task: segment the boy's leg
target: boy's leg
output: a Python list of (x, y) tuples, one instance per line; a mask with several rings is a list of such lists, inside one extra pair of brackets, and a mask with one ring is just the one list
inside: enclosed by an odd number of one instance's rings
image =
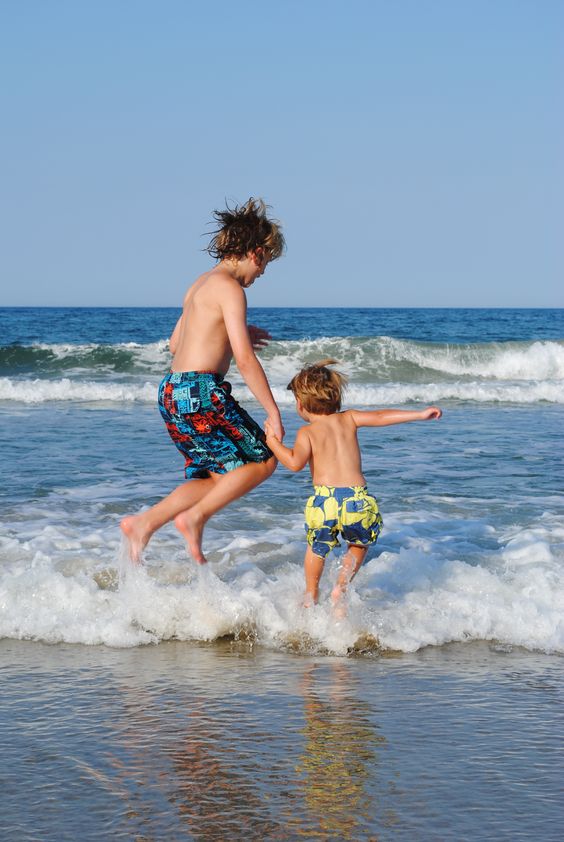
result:
[(312, 604), (317, 604), (319, 592), (319, 583), (324, 567), (324, 558), (315, 554), (308, 544), (304, 560), (305, 583), (306, 583), (304, 603), (307, 607)]
[(241, 497), (268, 478), (273, 472), (277, 463), (275, 458), (271, 457), (268, 461), (257, 463), (249, 463), (222, 475), (213, 475), (213, 485), (195, 504), (178, 514), (175, 518), (175, 524), (186, 540), (190, 553), (198, 563), (205, 564), (206, 560), (201, 547), (204, 525), (211, 516), (231, 502)]
[(169, 495), (146, 511), (123, 518), (120, 525), (129, 545), (129, 552), (131, 560), (137, 563), (141, 562), (141, 554), (154, 532), (173, 519), (181, 512), (191, 507), (210, 491), (219, 476), (216, 474), (209, 478), (189, 480), (176, 488)]
[(340, 568), (336, 583), (331, 594), (331, 598), (334, 605), (337, 605), (345, 593), (348, 585), (360, 568), (365, 558), (367, 551), (367, 547), (356, 545), (349, 545), (347, 552), (344, 557)]

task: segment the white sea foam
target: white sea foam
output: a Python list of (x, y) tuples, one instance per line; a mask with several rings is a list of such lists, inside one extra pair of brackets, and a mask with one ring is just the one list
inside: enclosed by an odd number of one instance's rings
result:
[(38, 343), (30, 347), (49, 352), (57, 358), (63, 359), (70, 356), (74, 357), (87, 356), (98, 350), (126, 350), (137, 354), (151, 363), (158, 362), (163, 354), (168, 352), (168, 340), (163, 339), (152, 343), (125, 342), (106, 345), (99, 343)]
[[(508, 403), (527, 404), (541, 402), (564, 404), (564, 381), (552, 381), (533, 383), (486, 383), (482, 381), (444, 382), (435, 383), (396, 383), (376, 385), (350, 384), (345, 396), (345, 404), (351, 406), (364, 406), (397, 405), (415, 402), (422, 402), (427, 404), (450, 400), (481, 403)], [(283, 388), (273, 386), (273, 393), (276, 400), (281, 405), (293, 404), (293, 397)], [(246, 401), (251, 398), (251, 393), (247, 390), (242, 393)]]
[(387, 532), (379, 555), (362, 568), (351, 589), (347, 616), (336, 619), (329, 605), (328, 592), (335, 573), (334, 562), (325, 573), (320, 605), (312, 609), (301, 608), (303, 542), (299, 524), (289, 534), (271, 529), (260, 549), (243, 533), (228, 538), (209, 532), (208, 542), (214, 562), (202, 569), (185, 559), (176, 536), (159, 538), (158, 559), (140, 568), (119, 560), (119, 547), (113, 534), (98, 532), (81, 535), (51, 525), (24, 542), (14, 537), (0, 540), (0, 636), (49, 641), (130, 646), (171, 639), (210, 641), (226, 635), (243, 635), (271, 648), (328, 651), (342, 656), (361, 641), (378, 640), (381, 648), (407, 651), (454, 641), (487, 640), (548, 652), (564, 652), (564, 523), (554, 516), (522, 529), (512, 528), (497, 536), (500, 548), (481, 553), (479, 561), (465, 562), (463, 547), (494, 529), (484, 524), (450, 521), (449, 534), (445, 535), (445, 522), (419, 512), (416, 524), (404, 515), (387, 515)]
[[(435, 383), (351, 384), (346, 393), (346, 404), (352, 406), (373, 406), (400, 405), (413, 402), (436, 403), (449, 400), (477, 403), (505, 403), (528, 404), (542, 402), (564, 404), (564, 381), (550, 381), (527, 383), (496, 383), (480, 381), (443, 381)], [(127, 382), (106, 382), (99, 380), (85, 380), (66, 378), (49, 380), (40, 378), (28, 379), (0, 378), (0, 401), (34, 404), (56, 401), (84, 403), (105, 402), (120, 404), (136, 402), (156, 403), (158, 382), (149, 382), (145, 379), (129, 377)], [(292, 406), (294, 402), (292, 395), (285, 387), (273, 383), (272, 388), (275, 399), (280, 405)], [(245, 402), (254, 402), (253, 397), (249, 389), (241, 382), (239, 377), (233, 376), (233, 381), (236, 385), (236, 397)]]
[(136, 401), (154, 403), (157, 396), (157, 387), (156, 383), (140, 382), (133, 389), (131, 382), (123, 383), (83, 380), (75, 380), (68, 378), (53, 380), (36, 378), (29, 379), (0, 378), (0, 401), (12, 401), (27, 404), (39, 404), (52, 401), (91, 402), (112, 402), (121, 404)]
[(564, 343), (551, 341), (488, 343), (465, 345), (435, 345), (383, 337), (375, 341), (381, 343), (383, 357), (388, 360), (405, 361), (413, 363), (422, 369), (428, 369), (459, 377), (464, 376), (479, 377), (500, 380), (555, 380), (564, 378)]
[(406, 379), (403, 375), (418, 372), (438, 375), (519, 381), (564, 380), (564, 341), (543, 341), (461, 344), (429, 343), (382, 336), (372, 338), (352, 337), (322, 337), (310, 340), (272, 342), (265, 355), (266, 364), (273, 377), (283, 379), (303, 365), (325, 357), (335, 357), (353, 378)]

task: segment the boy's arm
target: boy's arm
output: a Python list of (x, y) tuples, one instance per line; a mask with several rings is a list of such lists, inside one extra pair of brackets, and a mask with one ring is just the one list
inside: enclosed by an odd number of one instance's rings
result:
[(284, 435), (279, 409), (274, 399), (263, 369), (255, 354), (247, 326), (246, 319), (247, 312), (246, 299), (243, 289), (235, 282), (229, 282), (224, 285), (220, 304), (230, 344), (236, 364), (243, 378), (254, 396), (263, 407), (267, 415), (267, 419), (278, 437), (282, 439)]
[(183, 315), (183, 312), (178, 320), (169, 340), (169, 347), (170, 351), (173, 355), (176, 353)]
[(442, 415), (442, 409), (432, 406), (420, 411), (402, 410), (395, 409), (370, 411), (350, 410), (354, 421), (357, 427), (369, 427), (393, 425), (413, 421), (439, 419)]
[(267, 421), (265, 425), (266, 439), (267, 445), (282, 464), (291, 471), (298, 472), (308, 463), (311, 457), (311, 444), (310, 439), (305, 428), (302, 427), (298, 432), (296, 438), (293, 448), (289, 448), (284, 445), (274, 433), (271, 425)]

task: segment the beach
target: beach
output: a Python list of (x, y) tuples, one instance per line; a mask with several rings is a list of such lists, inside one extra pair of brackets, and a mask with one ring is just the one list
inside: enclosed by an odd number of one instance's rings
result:
[(4, 640), (0, 644), (3, 677), (2, 710), (2, 838), (23, 840), (172, 839), (220, 840), (265, 839), (397, 840), (475, 839), (479, 840), (560, 839), (562, 822), (562, 659), (489, 644), (456, 644), (388, 657), (312, 657), (223, 641), (211, 645), (180, 642), (125, 649), (46, 644)]
[[(177, 309), (6, 308), (0, 312), (0, 411), (2, 528), (0, 534), (0, 666), (2, 670), (2, 838), (53, 840), (83, 838), (186, 839), (557, 839), (564, 815), (561, 798), (564, 623), (564, 459), (561, 446), (564, 415), (564, 310), (251, 309), (249, 321), (269, 329), (274, 339), (260, 355), (291, 441), (300, 423), (285, 385), (302, 364), (333, 355), (350, 378), (345, 406), (414, 408), (437, 403), (445, 412), (440, 422), (360, 431), (365, 475), (384, 517), (384, 530), (350, 590), (345, 617), (334, 617), (328, 597), (341, 553), (336, 551), (324, 575), (319, 607), (302, 607), (304, 537), (302, 511), (310, 486), (309, 476), (278, 469), (270, 480), (209, 522), (203, 542), (210, 565), (197, 569), (173, 526), (166, 527), (149, 543), (142, 567), (131, 567), (121, 544), (119, 519), (157, 501), (182, 480), (182, 460), (168, 437), (156, 406), (157, 384), (171, 362), (166, 341), (178, 315)], [(260, 421), (263, 415), (235, 370), (229, 373), (236, 395)]]

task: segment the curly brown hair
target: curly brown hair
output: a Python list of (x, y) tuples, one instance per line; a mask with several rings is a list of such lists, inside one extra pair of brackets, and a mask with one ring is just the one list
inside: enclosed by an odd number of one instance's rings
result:
[(212, 212), (214, 219), (219, 225), (206, 249), (211, 256), (219, 260), (229, 257), (243, 257), (251, 251), (263, 250), (271, 261), (279, 257), (283, 252), (285, 243), (280, 224), (276, 221), (268, 218), (266, 214), (268, 207), (262, 199), (255, 199), (251, 197), (245, 204), (231, 208), (227, 206), (225, 210)]
[(335, 359), (326, 359), (305, 367), (293, 377), (287, 387), (301, 403), (305, 410), (314, 414), (327, 415), (340, 411), (343, 391), (347, 383), (346, 376), (337, 371), (327, 368), (327, 366), (338, 364)]

